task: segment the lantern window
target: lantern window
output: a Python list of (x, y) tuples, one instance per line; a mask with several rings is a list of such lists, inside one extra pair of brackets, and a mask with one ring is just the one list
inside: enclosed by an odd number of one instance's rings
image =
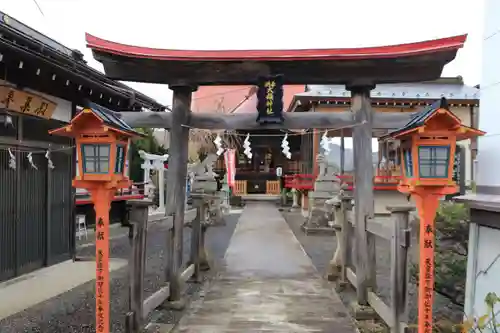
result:
[(450, 153), (450, 146), (420, 146), (418, 151), (419, 153), (419, 174), (420, 178), (448, 178), (448, 172)]
[(412, 154), (411, 149), (405, 149), (403, 150), (405, 173), (406, 177), (413, 177), (413, 167)]
[(116, 148), (116, 156), (115, 169), (115, 173), (119, 174), (123, 173), (124, 169), (125, 155), (125, 146), (123, 145), (117, 145)]
[(83, 167), (83, 173), (89, 173), (104, 174), (109, 172), (110, 144), (82, 144), (81, 151), (82, 149)]

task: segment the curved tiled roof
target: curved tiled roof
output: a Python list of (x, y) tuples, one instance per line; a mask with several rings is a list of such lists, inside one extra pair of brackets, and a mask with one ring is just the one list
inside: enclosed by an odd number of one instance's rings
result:
[[(374, 99), (378, 98), (385, 99), (427, 99), (436, 100), (444, 97), (450, 100), (479, 100), (480, 94), (480, 90), (475, 87), (462, 84), (443, 83), (435, 82), (425, 82), (421, 83), (378, 84), (372, 91), (370, 96)], [(299, 98), (304, 97), (344, 98), (349, 98), (352, 94), (346, 89), (344, 85), (307, 85), (309, 91), (295, 95)]]
[(184, 50), (162, 49), (129, 45), (106, 40), (86, 33), (87, 46), (94, 50), (134, 58), (142, 58), (175, 61), (219, 61), (242, 60), (260, 60), (264, 61), (283, 60), (311, 60), (328, 59), (332, 60), (386, 58), (393, 58), (420, 55), (461, 48), (466, 40), (467, 35), (462, 35), (433, 40), (387, 46), (352, 48), (312, 49), (278, 50)]

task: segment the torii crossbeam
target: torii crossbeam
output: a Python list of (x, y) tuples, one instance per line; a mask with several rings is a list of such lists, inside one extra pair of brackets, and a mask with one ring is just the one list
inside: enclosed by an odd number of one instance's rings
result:
[[(256, 122), (256, 114), (231, 114), (191, 113), (189, 118), (185, 126), (193, 128), (212, 130), (243, 130), (266, 129), (293, 129), (291, 130), (315, 128), (316, 129), (328, 129), (348, 127), (356, 124), (354, 117), (354, 113), (350, 111), (343, 112), (317, 113), (312, 112), (306, 113), (285, 113), (283, 123), (279, 124), (274, 123), (260, 124)], [(151, 128), (160, 128), (171, 129), (173, 114), (170, 112), (122, 112), (118, 114), (128, 125), (134, 128), (142, 127)], [(373, 129), (393, 130), (402, 127), (410, 120), (415, 113), (387, 112), (374, 114), (372, 125)]]

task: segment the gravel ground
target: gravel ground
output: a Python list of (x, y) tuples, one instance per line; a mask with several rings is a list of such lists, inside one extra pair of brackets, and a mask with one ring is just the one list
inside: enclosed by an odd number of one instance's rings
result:
[[(303, 218), (300, 213), (285, 212), (284, 210), (283, 215), (294, 233), (317, 269), (322, 274), (326, 274), (326, 265), (332, 258), (336, 245), (336, 240), (335, 236), (310, 235), (306, 236), (299, 226), (303, 223)], [(377, 263), (377, 294), (388, 304), (390, 304), (390, 245), (388, 241), (381, 239), (376, 239)], [(434, 316), (437, 318), (448, 319), (454, 318), (456, 322), (460, 322), (462, 315), (462, 309), (451, 303), (445, 298), (439, 294), (435, 294)], [(410, 284), (409, 288), (410, 298), (410, 319), (415, 320), (417, 312), (417, 290), (416, 285)], [(355, 290), (347, 289), (339, 294), (346, 305), (355, 300)], [(412, 249), (416, 248), (415, 230), (412, 230)]]
[[(95, 304), (94, 291), (94, 282), (92, 281), (10, 317), (0, 321), (0, 333), (38, 332), (47, 333), (84, 333), (95, 332), (94, 325)], [(145, 298), (164, 285), (166, 246), (166, 228), (157, 224), (151, 226), (148, 235), (147, 261), (145, 279)], [(113, 333), (124, 332), (124, 316), (128, 307), (128, 271), (126, 267), (111, 273), (111, 329)], [(227, 225), (210, 228), (207, 233), (206, 244), (210, 256), (215, 260), (219, 260), (223, 258), (240, 214), (232, 214), (225, 217)], [(127, 237), (111, 241), (111, 257), (128, 259), (130, 250), (129, 241)], [(179, 319), (181, 312), (161, 311), (161, 321), (167, 323), (173, 323)], [(189, 242), (190, 236), (190, 228), (185, 228), (184, 253), (187, 261), (190, 248)], [(92, 246), (80, 250), (78, 256), (93, 256), (96, 249)], [(187, 292), (190, 294), (197, 290), (198, 286), (188, 286)]]

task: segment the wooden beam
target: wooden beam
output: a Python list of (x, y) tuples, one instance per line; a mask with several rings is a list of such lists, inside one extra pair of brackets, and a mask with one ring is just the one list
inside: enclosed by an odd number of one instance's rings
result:
[(118, 116), (126, 123), (130, 126), (134, 128), (163, 128), (170, 129), (172, 126), (172, 112), (132, 112), (128, 111), (126, 112), (117, 112)]
[[(353, 112), (347, 111), (341, 112), (327, 112), (285, 113), (283, 124), (260, 124), (256, 122), (257, 113), (239, 114), (201, 113), (195, 114), (191, 114), (187, 123), (189, 127), (194, 128), (213, 130), (219, 130), (223, 129), (232, 130), (278, 129), (306, 129), (310, 128), (321, 129), (331, 129), (352, 126), (355, 122)], [(149, 128), (164, 128), (168, 129), (172, 128), (172, 112), (120, 112), (119, 115), (127, 124), (134, 128), (146, 127)], [(402, 127), (410, 120), (414, 113), (391, 112), (380, 112), (373, 115), (373, 129), (396, 129)]]
[(372, 149), (373, 113), (370, 100), (370, 88), (366, 87), (353, 87), (351, 90), (351, 107), (357, 123), (364, 123), (353, 128), (353, 147), (355, 178), (354, 198), (355, 200), (355, 224), (356, 270), (357, 284), (356, 288), (357, 296), (357, 300), (360, 305), (368, 305), (368, 289), (372, 287), (371, 274), (372, 266), (369, 239), (366, 226), (368, 218), (374, 215), (373, 171), (372, 156)]

